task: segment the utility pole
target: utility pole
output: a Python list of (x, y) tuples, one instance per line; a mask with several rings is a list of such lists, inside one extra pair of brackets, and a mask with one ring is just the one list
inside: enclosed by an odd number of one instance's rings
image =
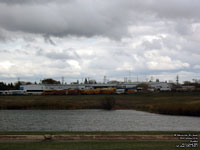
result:
[(104, 83), (105, 85), (106, 81), (106, 76), (104, 76), (103, 84)]
[(177, 74), (176, 79), (176, 83), (178, 86), (179, 82), (179, 76)]
[(84, 84), (84, 78), (82, 76), (82, 84)]
[(61, 79), (61, 83), (63, 86), (64, 82), (64, 77), (62, 75)]
[(127, 77), (124, 77), (124, 82), (127, 83)]
[(131, 82), (131, 70), (129, 70), (129, 77), (128, 82)]

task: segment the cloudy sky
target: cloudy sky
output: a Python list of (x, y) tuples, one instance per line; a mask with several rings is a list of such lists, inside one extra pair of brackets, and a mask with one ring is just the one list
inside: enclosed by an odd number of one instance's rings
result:
[(59, 80), (64, 76), (66, 82), (76, 81), (86, 77), (103, 81), (103, 76), (107, 76), (107, 79), (112, 80), (116, 79), (121, 80), (125, 77), (131, 77), (132, 80), (136, 80), (138, 75), (138, 80), (145, 80), (153, 77), (153, 79), (159, 78), (162, 81), (175, 80), (177, 73), (181, 81), (185, 80), (200, 79), (200, 0), (0, 0), (0, 80), (5, 82), (16, 81), (19, 76), (22, 81), (38, 81), (44, 78), (53, 78)]

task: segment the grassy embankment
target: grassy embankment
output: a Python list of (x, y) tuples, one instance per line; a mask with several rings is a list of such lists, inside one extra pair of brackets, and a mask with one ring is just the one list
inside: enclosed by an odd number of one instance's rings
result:
[[(94, 140), (91, 140), (87, 141), (73, 141), (61, 142), (55, 141), (47, 142), (49, 141), (35, 142), (11, 142), (13, 141), (5, 142), (0, 142), (0, 149), (3, 150), (19, 150), (23, 149), (30, 150), (45, 150), (43, 149), (54, 150), (66, 149), (75, 150), (128, 150), (144, 150), (142, 149), (149, 150), (177, 150), (176, 145), (180, 145), (184, 141), (176, 140), (143, 140)], [(172, 131), (174, 132), (168, 131), (135, 131), (131, 132), (0, 132), (0, 136), (1, 134), (6, 135), (4, 134), (10, 135), (8, 134), (15, 135), (27, 135), (25, 134), (31, 135), (50, 134), (57, 135), (61, 134), (74, 135), (72, 134), (79, 135), (132, 135), (172, 135), (177, 133), (178, 134), (198, 134), (200, 132), (182, 131)], [(185, 150), (190, 149), (195, 149), (193, 148), (185, 148)]]
[(181, 143), (178, 141), (84, 141), (78, 142), (19, 142), (15, 143), (7, 142), (0, 143), (0, 149), (3, 150), (51, 150), (99, 150), (145, 150), (170, 150), (177, 150), (176, 145)]
[(0, 135), (43, 135), (47, 134), (54, 135), (64, 135), (62, 134), (69, 135), (165, 135), (182, 134), (198, 134), (199, 136), (200, 132), (198, 131), (0, 131)]
[(200, 116), (200, 93), (193, 92), (183, 93), (176, 93), (171, 92), (167, 93), (138, 93), (130, 95), (79, 95), (57, 96), (0, 96), (0, 109), (103, 109), (106, 107), (101, 103), (106, 99), (110, 98), (116, 100), (111, 109), (131, 109), (150, 112), (155, 113), (177, 115)]

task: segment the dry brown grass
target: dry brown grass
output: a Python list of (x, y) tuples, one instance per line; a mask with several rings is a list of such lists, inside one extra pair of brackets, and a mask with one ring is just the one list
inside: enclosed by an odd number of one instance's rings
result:
[(115, 99), (115, 104), (112, 109), (132, 109), (157, 113), (175, 115), (183, 115), (196, 116), (200, 116), (200, 93), (136, 93), (138, 94), (126, 95), (85, 95), (51, 96), (0, 96), (0, 109), (103, 109), (102, 101), (104, 101), (107, 97), (111, 97)]

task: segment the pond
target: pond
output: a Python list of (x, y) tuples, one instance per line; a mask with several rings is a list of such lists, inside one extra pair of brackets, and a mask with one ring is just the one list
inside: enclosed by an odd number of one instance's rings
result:
[(0, 110), (0, 131), (200, 131), (200, 117), (173, 116), (155, 114), (144, 112), (132, 110), (116, 110), (112, 111), (100, 110)]

